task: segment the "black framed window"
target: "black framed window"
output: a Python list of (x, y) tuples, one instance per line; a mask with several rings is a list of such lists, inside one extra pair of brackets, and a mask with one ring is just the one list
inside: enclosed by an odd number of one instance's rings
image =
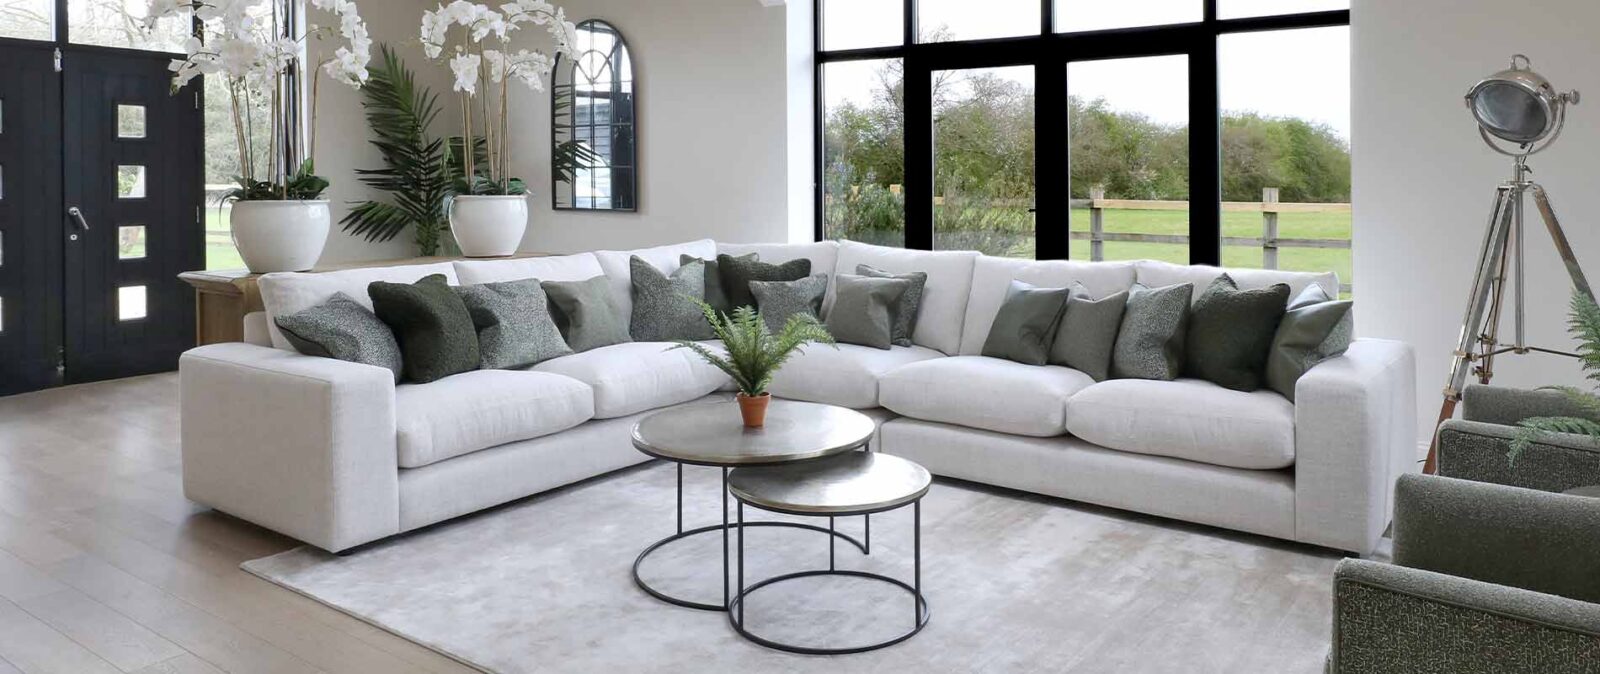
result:
[[(1349, 271), (1348, 0), (1151, 0), (1131, 3), (1100, 0), (994, 0), (975, 12), (965, 0), (816, 0), (815, 236), (924, 249), (971, 249), (1014, 257), (1102, 259), (1155, 258), (1181, 262)], [(1277, 252), (1280, 237), (1287, 243), (1316, 238), (1304, 256)], [(1277, 232), (1279, 203), (1293, 231)], [(1322, 216), (1296, 220), (1292, 214), (1325, 211)]]

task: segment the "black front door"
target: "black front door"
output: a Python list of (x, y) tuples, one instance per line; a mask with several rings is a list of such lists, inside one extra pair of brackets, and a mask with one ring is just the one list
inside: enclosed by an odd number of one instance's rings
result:
[(61, 161), (61, 79), (55, 70), (53, 46), (0, 46), (0, 102), (0, 396), (59, 384), (61, 355), (63, 259)]

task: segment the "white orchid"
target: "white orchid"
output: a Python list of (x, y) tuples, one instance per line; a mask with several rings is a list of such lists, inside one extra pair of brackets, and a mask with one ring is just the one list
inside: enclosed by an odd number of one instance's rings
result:
[(465, 93), (470, 96), (476, 92), (476, 85), (479, 75), (480, 55), (470, 53), (460, 53), (449, 60), (449, 66), (455, 77), (453, 89)]

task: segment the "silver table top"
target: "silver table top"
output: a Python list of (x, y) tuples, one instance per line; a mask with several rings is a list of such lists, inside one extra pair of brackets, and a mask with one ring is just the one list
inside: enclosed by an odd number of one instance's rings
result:
[(787, 463), (817, 458), (855, 449), (867, 443), (875, 430), (875, 423), (864, 414), (837, 406), (775, 399), (770, 402), (764, 428), (747, 428), (742, 425), (739, 409), (734, 402), (698, 404), (664, 410), (643, 418), (632, 429), (632, 443), (635, 448), (649, 455), (681, 463), (715, 466), (734, 466)]
[(729, 491), (741, 501), (764, 509), (791, 513), (825, 515), (855, 515), (891, 509), (915, 501), (925, 495), (931, 484), (931, 475), (924, 467), (903, 458), (874, 452), (851, 452), (819, 460), (785, 465), (736, 468), (728, 476)]

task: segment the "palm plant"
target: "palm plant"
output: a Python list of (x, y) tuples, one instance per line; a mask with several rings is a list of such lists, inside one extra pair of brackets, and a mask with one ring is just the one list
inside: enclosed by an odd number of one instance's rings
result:
[[(1520, 428), (1510, 444), (1508, 458), (1513, 465), (1517, 458), (1529, 445), (1550, 433), (1566, 433), (1586, 436), (1600, 442), (1600, 397), (1596, 393), (1569, 386), (1552, 386), (1543, 388), (1562, 392), (1586, 417), (1559, 416), (1531, 417), (1519, 422)], [(1593, 297), (1581, 291), (1575, 291), (1572, 298), (1568, 324), (1569, 330), (1579, 341), (1577, 354), (1588, 381), (1600, 383), (1600, 307)]]
[(814, 316), (807, 314), (793, 314), (776, 335), (772, 333), (759, 312), (747, 306), (737, 308), (730, 314), (723, 314), (702, 301), (692, 300), (698, 304), (716, 338), (723, 342), (726, 354), (720, 354), (703, 344), (680, 339), (673, 348), (685, 348), (694, 352), (707, 362), (726, 373), (732, 378), (740, 393), (752, 398), (762, 396), (778, 370), (796, 353), (809, 343), (817, 342), (835, 345), (833, 337)]

